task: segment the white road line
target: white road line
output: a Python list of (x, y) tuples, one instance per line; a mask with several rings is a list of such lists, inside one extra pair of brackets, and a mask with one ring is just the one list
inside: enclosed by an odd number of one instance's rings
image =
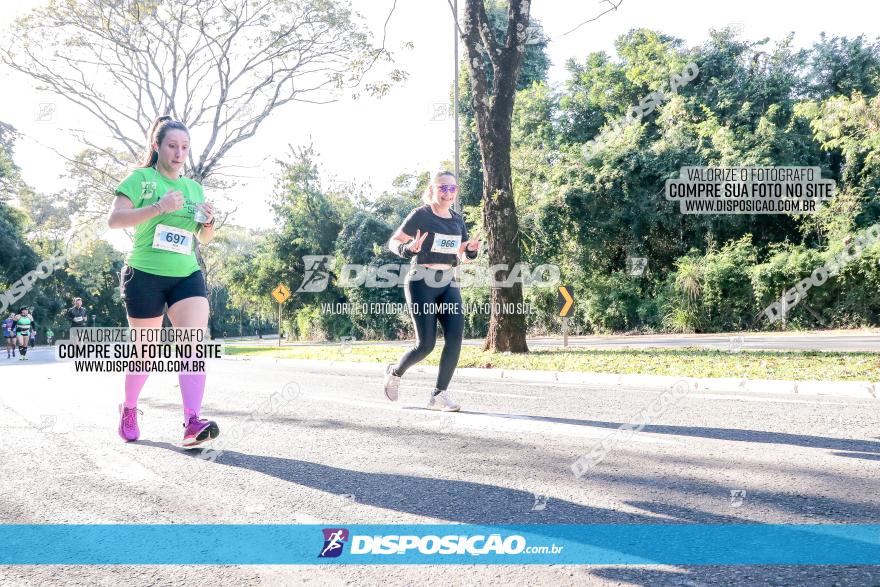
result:
[[(737, 400), (759, 402), (791, 403), (823, 405), (853, 405), (849, 403), (824, 401), (821, 396), (817, 396), (815, 400), (763, 397), (757, 394), (753, 395), (743, 395), (732, 392), (728, 394), (720, 393), (708, 393), (690, 392), (686, 397), (716, 400)], [(658, 387), (650, 389), (622, 386), (609, 387), (605, 386), (591, 386), (606, 391), (616, 390), (644, 394), (657, 395), (663, 392), (666, 388)], [(557, 382), (525, 382), (517, 381), (518, 385), (536, 385), (576, 389), (585, 387), (581, 384)]]
[[(687, 397), (714, 400), (734, 400), (760, 402), (806, 404), (837, 405), (851, 405), (843, 402), (831, 402), (816, 400), (772, 398), (749, 395), (714, 393), (704, 393), (690, 392)], [(546, 396), (540, 396), (477, 391), (468, 390), (460, 387), (449, 390), (454, 394), (462, 393), (467, 394), (546, 400)], [(517, 385), (534, 385), (560, 387), (576, 389), (583, 386), (576, 384), (563, 383), (527, 382), (518, 381)], [(663, 392), (664, 388), (646, 389), (624, 387), (620, 389), (630, 392), (653, 395), (658, 395)], [(422, 386), (403, 386), (403, 389), (431, 390), (434, 388)]]
[[(414, 423), (415, 427), (438, 427), (443, 430), (458, 428), (478, 429), (479, 430), (492, 429), (500, 431), (540, 433), (595, 439), (601, 439), (613, 433), (616, 428), (598, 427), (551, 422), (546, 421), (527, 416), (521, 416), (494, 414), (443, 413), (438, 420)], [(649, 436), (641, 433), (632, 435), (631, 441), (635, 443), (656, 444), (679, 444), (675, 441)]]
[(806, 404), (843, 406), (852, 405), (841, 402), (830, 402), (813, 400), (793, 399), (773, 398), (759, 397), (747, 395), (733, 395), (701, 393), (692, 393), (687, 396), (704, 399), (735, 400), (758, 402), (785, 403)]
[[(514, 394), (495, 392), (489, 392), (468, 390), (457, 386), (455, 389), (451, 389), (450, 392), (455, 394), (460, 393), (476, 395), (480, 395), (513, 398), (546, 400), (546, 397), (542, 396), (529, 395), (525, 394)], [(426, 386), (406, 385), (404, 389), (417, 389), (431, 391), (436, 388)]]
[[(727, 401), (741, 401), (763, 403), (812, 404), (833, 406), (851, 405), (851, 403), (825, 401), (818, 395), (815, 400), (767, 397), (757, 394), (742, 395), (732, 391), (728, 394), (722, 393), (709, 393), (691, 392), (688, 397), (699, 399)], [(548, 387), (566, 389), (590, 389), (613, 392), (622, 391), (650, 395), (658, 395), (666, 389), (662, 387), (642, 388), (631, 386), (613, 386), (580, 384), (574, 383), (514, 380), (492, 380), (487, 383), (512, 384), (527, 387)], [(454, 394), (458, 393), (481, 396), (513, 398), (518, 399), (547, 400), (545, 395), (536, 395), (480, 391), (469, 389), (458, 384), (450, 391)], [(309, 373), (313, 376), (331, 378), (351, 376), (344, 373)], [(404, 385), (402, 389), (427, 390), (432, 390), (432, 387), (417, 385)], [(355, 375), (366, 379), (380, 381), (382, 376), (372, 377), (368, 375)]]
[[(583, 438), (600, 439), (612, 433), (614, 428), (599, 427), (548, 421), (539, 417), (522, 415), (494, 413), (478, 414), (462, 412), (436, 412), (410, 405), (399, 406), (385, 402), (356, 400), (329, 395), (315, 394), (302, 394), (303, 399), (331, 402), (340, 404), (395, 412), (401, 417), (416, 417), (430, 414), (438, 418), (425, 422), (414, 422), (413, 426), (437, 426), (443, 429), (466, 428), (471, 429), (523, 433), (535, 433)], [(632, 437), (633, 442), (651, 444), (675, 444), (674, 440), (641, 433)]]

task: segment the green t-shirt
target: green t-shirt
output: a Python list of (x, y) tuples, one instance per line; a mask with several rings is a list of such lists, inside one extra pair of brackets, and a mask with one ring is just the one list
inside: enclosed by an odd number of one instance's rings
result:
[(194, 219), (196, 203), (204, 202), (204, 193), (201, 185), (193, 180), (185, 177), (174, 180), (167, 178), (153, 167), (136, 169), (116, 187), (116, 192), (129, 198), (135, 208), (147, 207), (156, 202), (169, 190), (177, 190), (183, 193), (185, 204), (181, 209), (167, 214), (161, 214), (136, 226), (133, 247), (126, 259), (126, 265), (156, 275), (174, 277), (185, 277), (199, 270), (195, 254), (195, 232), (200, 226)]

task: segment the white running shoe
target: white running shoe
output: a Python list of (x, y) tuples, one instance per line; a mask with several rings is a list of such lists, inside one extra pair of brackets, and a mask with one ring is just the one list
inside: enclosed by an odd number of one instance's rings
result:
[(432, 390), (427, 408), (431, 410), (437, 410), (449, 412), (455, 411), (459, 411), (461, 406), (452, 400), (448, 391), (442, 391), (438, 394), (434, 395), (434, 390)]
[(391, 401), (398, 401), (399, 389), (401, 378), (402, 377), (393, 375), (392, 371), (395, 365), (389, 364), (386, 369), (384, 380), (384, 392), (387, 399)]

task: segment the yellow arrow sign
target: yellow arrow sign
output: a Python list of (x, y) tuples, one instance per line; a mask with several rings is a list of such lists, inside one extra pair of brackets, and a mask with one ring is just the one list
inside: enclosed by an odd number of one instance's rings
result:
[(570, 314), (573, 308), (573, 295), (572, 286), (559, 286), (558, 306), (559, 316), (566, 317)]
[(271, 294), (279, 303), (283, 303), (290, 298), (291, 294), (290, 290), (283, 284), (279, 284), (274, 290), (272, 290)]

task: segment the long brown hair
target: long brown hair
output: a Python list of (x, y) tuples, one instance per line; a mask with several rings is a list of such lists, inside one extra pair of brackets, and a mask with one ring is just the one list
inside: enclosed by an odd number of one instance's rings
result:
[(185, 131), (189, 136), (188, 128), (180, 121), (176, 121), (170, 116), (160, 116), (154, 120), (147, 134), (147, 144), (144, 156), (139, 167), (144, 168), (154, 166), (158, 159), (158, 152), (153, 149), (153, 144), (161, 145), (168, 131), (173, 129)]

